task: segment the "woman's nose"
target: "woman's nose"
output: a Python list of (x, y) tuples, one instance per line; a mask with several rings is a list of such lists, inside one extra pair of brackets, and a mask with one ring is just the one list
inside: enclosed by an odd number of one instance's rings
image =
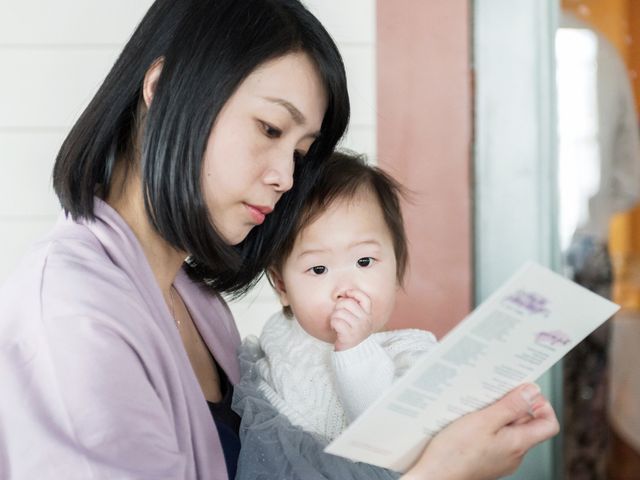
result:
[(287, 157), (287, 153), (279, 152), (272, 160), (265, 171), (264, 178), (265, 183), (274, 187), (277, 192), (283, 193), (291, 189), (293, 185), (294, 162), (293, 157), (293, 152)]

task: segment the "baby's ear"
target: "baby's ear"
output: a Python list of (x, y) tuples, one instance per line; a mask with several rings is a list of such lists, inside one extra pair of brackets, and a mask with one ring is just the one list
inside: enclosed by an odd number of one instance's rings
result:
[(285, 284), (279, 272), (272, 268), (267, 270), (267, 274), (269, 282), (275, 290), (283, 307), (287, 307), (291, 305), (290, 304), (286, 290)]

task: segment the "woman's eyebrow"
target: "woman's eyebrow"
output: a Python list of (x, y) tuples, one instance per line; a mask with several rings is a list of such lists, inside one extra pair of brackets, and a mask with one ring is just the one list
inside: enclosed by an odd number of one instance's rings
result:
[[(297, 125), (306, 125), (306, 118), (298, 108), (290, 102), (286, 100), (281, 98), (267, 97), (262, 97), (266, 100), (270, 102), (280, 106), (286, 109), (289, 113)], [(316, 140), (320, 135), (320, 131), (311, 133), (306, 136)]]
[(302, 125), (306, 124), (306, 119), (302, 112), (290, 102), (286, 100), (279, 98), (267, 97), (263, 97), (267, 100), (283, 107), (288, 111), (293, 119), (298, 125)]

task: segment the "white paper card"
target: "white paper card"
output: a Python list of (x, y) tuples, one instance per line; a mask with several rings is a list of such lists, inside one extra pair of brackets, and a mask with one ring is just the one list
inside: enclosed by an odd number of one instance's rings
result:
[(402, 472), (406, 471), (416, 460), (432, 436), (449, 423), (463, 415), (491, 404), (513, 388), (525, 382), (534, 381), (577, 344), (616, 312), (619, 306), (537, 264), (527, 263), (505, 284), (446, 335), (441, 342), (416, 364), (324, 450), (329, 453)]

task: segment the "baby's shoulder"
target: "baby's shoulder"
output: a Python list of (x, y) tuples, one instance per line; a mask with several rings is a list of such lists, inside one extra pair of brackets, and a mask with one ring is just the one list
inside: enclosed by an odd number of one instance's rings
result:
[(264, 324), (264, 325), (259, 336), (260, 341), (269, 341), (280, 338), (291, 333), (293, 320), (288, 318), (281, 312), (276, 312), (270, 316)]

